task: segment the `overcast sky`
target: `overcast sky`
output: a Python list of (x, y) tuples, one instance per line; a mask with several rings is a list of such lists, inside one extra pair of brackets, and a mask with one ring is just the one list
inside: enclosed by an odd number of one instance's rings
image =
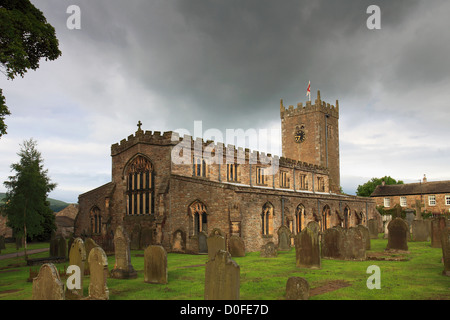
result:
[[(12, 115), (6, 118), (8, 134), (0, 138), (0, 182), (11, 176), (10, 165), (18, 160), (19, 144), (32, 137), (37, 141), (50, 177), (58, 185), (49, 197), (77, 203), (78, 195), (111, 181), (110, 146), (135, 132), (138, 120), (143, 122), (142, 130), (156, 131), (187, 130), (194, 135), (194, 121), (202, 120), (202, 131), (215, 127), (225, 133), (226, 129), (264, 129), (270, 132), (265, 143), (249, 148), (281, 155), (279, 102), (283, 99), (285, 106), (306, 102), (306, 87), (310, 80), (313, 101), (319, 89), (323, 100), (332, 104), (339, 99), (341, 184), (345, 193), (354, 194), (358, 185), (372, 178), (388, 175), (406, 182), (417, 182), (426, 173), (428, 180), (450, 180), (450, 125), (450, 2), (445, 0), (370, 1), (202, 0), (69, 0), (31, 0), (55, 28), (63, 55), (54, 61), (42, 61), (40, 68), (12, 81), (0, 74), (0, 84)], [(366, 23), (371, 14), (365, 12), (372, 3), (381, 8), (381, 29), (369, 30)], [(78, 5), (81, 11), (81, 30), (70, 30), (67, 25), (69, 5)], [(0, 192), (6, 191), (2, 183)]]

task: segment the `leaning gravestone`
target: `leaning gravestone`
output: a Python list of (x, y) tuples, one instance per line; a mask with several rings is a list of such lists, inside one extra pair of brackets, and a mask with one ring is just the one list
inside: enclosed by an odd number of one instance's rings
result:
[(310, 288), (309, 284), (306, 279), (299, 277), (290, 277), (287, 282), (286, 285), (286, 299), (289, 300), (308, 300), (309, 298), (309, 294)]
[(114, 237), (115, 257), (115, 265), (110, 274), (112, 278), (121, 279), (131, 279), (137, 277), (137, 273), (134, 269), (131, 263), (130, 246), (130, 242), (127, 234), (123, 227), (120, 224), (116, 229)]
[(107, 286), (108, 268), (108, 262), (107, 257), (104, 251), (101, 247), (97, 246), (91, 249), (89, 254), (88, 259), (90, 270), (89, 298), (93, 300), (109, 300), (109, 290)]
[(214, 234), (207, 238), (208, 257), (210, 261), (215, 255), (218, 251), (222, 250), (226, 251), (226, 242), (224, 237), (219, 234)]
[(230, 253), (222, 250), (216, 254), (214, 258), (206, 263), (205, 272), (205, 281), (204, 300), (239, 300), (240, 294), (240, 268), (235, 261), (232, 260)]
[(444, 269), (443, 274), (447, 276), (450, 276), (450, 227), (446, 227), (442, 232), (441, 237), (443, 255)]
[(365, 226), (360, 224), (360, 225), (355, 226), (360, 230), (361, 234), (362, 233), (365, 244), (365, 248), (366, 250), (370, 250), (371, 248), (370, 237), (370, 233), (369, 229)]
[(446, 221), (445, 217), (441, 216), (441, 217), (436, 218), (431, 221), (431, 247), (436, 248), (441, 248), (441, 235), (442, 231), (446, 226)]
[(71, 298), (82, 297), (83, 295), (83, 289), (84, 271), (86, 260), (86, 252), (84, 243), (81, 238), (76, 238), (73, 242), (70, 249), (69, 258), (69, 264), (78, 266), (80, 269), (80, 278), (81, 276), (80, 282), (81, 288), (79, 289), (68, 290), (68, 294)]
[(287, 227), (283, 225), (283, 226), (280, 227), (277, 232), (278, 236), (278, 250), (283, 251), (289, 251), (291, 248), (291, 242), (290, 240), (291, 236), (291, 232), (288, 227)]
[(304, 268), (320, 268), (321, 266), (320, 248), (319, 237), (319, 233), (320, 227), (318, 223), (314, 221), (310, 221), (304, 230), (297, 235), (295, 240), (296, 256), (296, 263), (297, 267)]
[(408, 225), (403, 219), (399, 218), (395, 218), (389, 223), (388, 227), (389, 231), (388, 238), (388, 242), (386, 250), (402, 250), (407, 251), (408, 249), (407, 241), (408, 233)]
[(244, 257), (245, 255), (245, 244), (242, 238), (236, 235), (232, 235), (229, 239), (228, 243), (229, 249), (229, 251), (232, 257)]
[(161, 284), (168, 284), (168, 276), (167, 255), (166, 250), (162, 246), (154, 245), (150, 245), (145, 249), (144, 254), (144, 280), (146, 283)]
[(60, 278), (59, 273), (55, 265), (50, 263), (51, 264), (43, 264), (40, 269), (37, 277), (33, 279), (32, 292), (32, 300), (65, 300), (64, 290), (64, 286)]
[(268, 258), (277, 257), (277, 248), (273, 242), (269, 242), (267, 243), (261, 247), (260, 254), (261, 258), (262, 257)]

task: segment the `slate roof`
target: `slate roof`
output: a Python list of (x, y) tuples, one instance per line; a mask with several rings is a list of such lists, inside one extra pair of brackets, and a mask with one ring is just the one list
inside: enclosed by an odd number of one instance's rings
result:
[(450, 181), (434, 181), (422, 183), (413, 183), (398, 185), (381, 185), (377, 186), (373, 193), (372, 192), (371, 197), (392, 196), (408, 195), (431, 194), (450, 193)]

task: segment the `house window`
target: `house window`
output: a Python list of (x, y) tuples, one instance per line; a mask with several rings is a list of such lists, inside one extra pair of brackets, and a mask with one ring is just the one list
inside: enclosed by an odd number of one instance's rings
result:
[(302, 190), (306, 190), (308, 189), (308, 185), (307, 178), (305, 174), (300, 174), (299, 178), (300, 184), (300, 189)]
[(400, 199), (400, 206), (405, 207), (407, 206), (407, 200), (406, 196), (401, 196)]
[(435, 206), (436, 204), (436, 197), (435, 195), (432, 195), (428, 196), (429, 207), (430, 206)]
[(206, 163), (204, 159), (196, 157), (194, 157), (193, 162), (193, 176), (202, 177), (206, 177)]
[(265, 184), (264, 169), (265, 168), (258, 167), (256, 170), (256, 183), (260, 185), (264, 185)]
[(238, 165), (236, 164), (227, 164), (227, 179), (228, 181), (232, 181), (237, 182), (238, 180)]
[(284, 171), (280, 171), (280, 187), (287, 188), (291, 187), (290, 186), (290, 182), (288, 174), (288, 172)]
[(446, 195), (445, 198), (445, 205), (450, 205), (450, 195)]
[(384, 207), (390, 207), (390, 198), (384, 198)]
[(127, 215), (151, 214), (154, 210), (154, 198), (153, 175), (153, 168), (151, 163), (145, 158), (141, 156), (137, 156), (129, 165), (127, 171)]

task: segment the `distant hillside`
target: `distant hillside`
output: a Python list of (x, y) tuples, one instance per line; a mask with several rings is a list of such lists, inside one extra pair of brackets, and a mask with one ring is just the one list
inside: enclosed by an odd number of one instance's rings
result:
[[(57, 212), (58, 212), (67, 207), (70, 204), (63, 201), (58, 200), (50, 198), (46, 199), (50, 202), (50, 207), (52, 211)], [(1, 203), (5, 202), (3, 200), (6, 196), (6, 194), (4, 193), (0, 193), (0, 201)]]

